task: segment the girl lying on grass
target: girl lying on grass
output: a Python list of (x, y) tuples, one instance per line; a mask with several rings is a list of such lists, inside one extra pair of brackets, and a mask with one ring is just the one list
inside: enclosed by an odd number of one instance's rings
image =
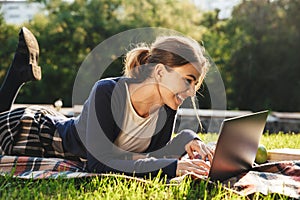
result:
[[(24, 27), (20, 30), (18, 46), (12, 63), (0, 90), (0, 150), (2, 155), (21, 155), (41, 157), (54, 157), (86, 162), (88, 171), (100, 173), (108, 173), (113, 172), (144, 177), (149, 175), (154, 176), (161, 170), (163, 175), (167, 175), (170, 178), (190, 173), (197, 175), (207, 175), (209, 170), (209, 163), (205, 162), (206, 158), (212, 161), (213, 151), (206, 146), (192, 130), (184, 130), (171, 140), (176, 111), (186, 98), (195, 96), (196, 91), (202, 83), (207, 71), (207, 61), (203, 55), (203, 50), (195, 40), (181, 36), (171, 36), (159, 37), (150, 46), (140, 45), (128, 52), (125, 59), (124, 76), (99, 80), (94, 85), (80, 115), (73, 118), (68, 118), (52, 110), (36, 106), (32, 106), (10, 110), (17, 94), (22, 85), (27, 82), (41, 79), (41, 69), (38, 65), (39, 47), (36, 39), (30, 31)], [(190, 159), (180, 159), (186, 152)], [(194, 158), (199, 155), (202, 159)]]

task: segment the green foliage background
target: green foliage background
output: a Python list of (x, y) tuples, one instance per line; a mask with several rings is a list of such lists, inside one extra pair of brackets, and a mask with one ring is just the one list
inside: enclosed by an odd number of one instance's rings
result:
[[(131, 29), (141, 27), (161, 27), (175, 30), (192, 37), (202, 43), (203, 42), (208, 53), (217, 66), (222, 75), (226, 90), (228, 109), (255, 110), (267, 109), (279, 111), (300, 111), (300, 96), (298, 92), (300, 84), (298, 76), (300, 72), (300, 17), (298, 13), (300, 6), (300, 0), (261, 0), (243, 1), (234, 8), (231, 18), (225, 20), (218, 18), (219, 9), (212, 12), (203, 12), (190, 1), (178, 0), (146, 0), (142, 1), (128, 0), (76, 0), (72, 1), (52, 0), (39, 0), (46, 5), (47, 15), (39, 14), (35, 16), (33, 20), (25, 24), (36, 36), (39, 42), (41, 51), (40, 64), (43, 68), (43, 79), (39, 82), (33, 82), (22, 88), (17, 99), (18, 103), (52, 103), (55, 99), (62, 98), (65, 106), (71, 106), (73, 84), (78, 68), (91, 50), (104, 40), (115, 34)], [(2, 81), (13, 57), (13, 53), (17, 43), (17, 34), (20, 26), (7, 25), (0, 15), (0, 57), (1, 61), (0, 76), (0, 81)], [(122, 74), (122, 59), (118, 58), (110, 67), (104, 76), (117, 76)], [(205, 88), (200, 91), (204, 95), (199, 97), (200, 108), (210, 108), (209, 92)]]

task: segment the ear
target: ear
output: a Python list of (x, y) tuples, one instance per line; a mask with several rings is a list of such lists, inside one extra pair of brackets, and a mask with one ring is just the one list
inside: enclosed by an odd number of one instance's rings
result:
[(160, 81), (163, 76), (165, 75), (166, 71), (165, 65), (164, 65), (160, 63), (156, 65), (154, 69), (154, 76), (156, 80)]

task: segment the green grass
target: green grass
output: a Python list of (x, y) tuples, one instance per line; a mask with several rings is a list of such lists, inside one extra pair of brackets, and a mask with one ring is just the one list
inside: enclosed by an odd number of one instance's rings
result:
[[(3, 199), (73, 199), (247, 199), (247, 197), (243, 197), (226, 190), (219, 185), (213, 185), (209, 184), (205, 181), (201, 181), (195, 182), (188, 178), (187, 178), (180, 184), (167, 185), (164, 180), (158, 178), (154, 178), (147, 183), (144, 183), (139, 181), (113, 177), (81, 179), (81, 180), (75, 179), (39, 180), (29, 180), (15, 179), (8, 175), (6, 176), (0, 176), (0, 198)], [(289, 147), (290, 148), (300, 148), (299, 144), (300, 134), (265, 134), (262, 136), (261, 143), (265, 145), (268, 149)], [(279, 195), (273, 194), (266, 196), (260, 194), (256, 194), (250, 197), (252, 199), (288, 199), (287, 197)], [(216, 134), (200, 134), (200, 137), (207, 142), (214, 141), (218, 138)]]
[[(267, 149), (286, 148), (296, 148), (300, 149), (300, 142), (299, 144), (300, 138), (300, 134), (290, 133), (283, 133), (282, 132), (275, 134), (271, 134), (267, 133), (263, 134), (261, 138), (260, 143), (264, 145)], [(207, 143), (216, 141), (218, 137), (218, 134), (200, 134), (201, 139), (205, 142)]]
[[(43, 199), (119, 199), (170, 199), (248, 199), (245, 197), (241, 197), (218, 186), (213, 186), (204, 181), (198, 182), (193, 182), (191, 179), (187, 178), (180, 184), (166, 185), (164, 181), (157, 178), (152, 179), (149, 183), (145, 183), (133, 180), (129, 180), (124, 178), (108, 177), (100, 179), (96, 177), (91, 179), (81, 180), (68, 179), (66, 180), (61, 179), (55, 180), (37, 180), (39, 181), (14, 179), (8, 176), (0, 178), (1, 185), (0, 188), (0, 193), (1, 199), (34, 199), (38, 200)], [(255, 198), (263, 197), (256, 193)]]

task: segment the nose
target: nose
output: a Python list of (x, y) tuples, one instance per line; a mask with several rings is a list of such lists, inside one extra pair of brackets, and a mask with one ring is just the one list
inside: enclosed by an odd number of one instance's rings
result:
[(190, 84), (187, 90), (187, 95), (191, 97), (196, 95), (195, 86), (191, 85)]

